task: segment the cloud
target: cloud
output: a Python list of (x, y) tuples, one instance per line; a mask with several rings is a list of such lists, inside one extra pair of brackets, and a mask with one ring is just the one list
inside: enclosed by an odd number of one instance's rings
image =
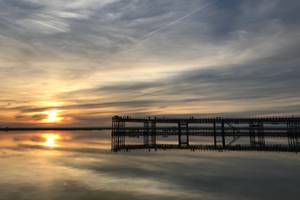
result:
[[(191, 114), (197, 113), (197, 105), (208, 105), (212, 103), (226, 106), (241, 103), (245, 106), (244, 110), (232, 110), (232, 114), (236, 112), (240, 112), (245, 114), (246, 111), (263, 114), (280, 113), (289, 113), (299, 112), (299, 105), (298, 101), (299, 93), (298, 85), (300, 84), (298, 77), (300, 73), (297, 65), (285, 63), (283, 69), (282, 64), (268, 63), (266, 65), (265, 60), (261, 62), (257, 61), (255, 65), (249, 64), (208, 69), (201, 69), (185, 71), (169, 77), (165, 79), (157, 80), (154, 82), (123, 82), (91, 89), (75, 91), (62, 95), (61, 98), (66, 98), (72, 102), (72, 96), (76, 97), (80, 95), (89, 96), (99, 95), (104, 96), (108, 94), (117, 96), (121, 99), (129, 99), (126, 103), (119, 102), (108, 104), (90, 104), (91, 108), (97, 108), (97, 106), (114, 106), (112, 107), (122, 106), (126, 110), (131, 108), (131, 106), (142, 109), (146, 107), (158, 107), (179, 106), (188, 104), (195, 109)], [(142, 99), (140, 102), (132, 99)], [(222, 111), (215, 111), (215, 113), (222, 113)], [(231, 107), (225, 112), (230, 112)]]
[[(148, 114), (203, 113), (249, 112), (263, 110), (270, 112), (285, 111), (299, 112), (297, 101), (299, 94), (298, 68), (300, 61), (298, 54), (300, 49), (299, 32), (299, 3), (295, 1), (283, 2), (278, 0), (272, 1), (221, 1), (191, 0), (187, 3), (182, 0), (132, 0), (106, 1), (94, 0), (67, 2), (58, 0), (52, 1), (20, 0), (2, 0), (0, 4), (0, 46), (2, 50), (0, 57), (0, 76), (2, 83), (0, 89), (5, 99), (14, 99), (10, 104), (3, 104), (5, 113), (9, 112), (10, 119), (24, 112), (56, 107), (66, 109), (73, 118), (88, 119), (87, 114), (91, 114), (90, 119), (97, 119), (113, 113), (144, 113)], [(79, 111), (85, 114), (79, 116)]]
[[(63, 32), (70, 32), (71, 20), (75, 20), (88, 19), (93, 12), (96, 8), (100, 8), (110, 3), (114, 2), (113, 0), (101, 1), (93, 0), (70, 2), (66, 5), (64, 1), (59, 0), (51, 1), (21, 0), (14, 0), (12, 1), (4, 1), (2, 4), (9, 9), (14, 8), (16, 9), (13, 11), (20, 11), (21, 15), (19, 12), (7, 13), (3, 14), (5, 17), (11, 16), (14, 17), (15, 23), (16, 25), (21, 27), (22, 29), (32, 33), (36, 33), (53, 34)], [(9, 15), (5, 16), (5, 14)]]

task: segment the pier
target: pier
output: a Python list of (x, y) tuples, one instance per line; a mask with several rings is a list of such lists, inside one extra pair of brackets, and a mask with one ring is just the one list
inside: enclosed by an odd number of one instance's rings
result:
[[(136, 149), (158, 150), (175, 149), (204, 150), (213, 150), (222, 151), (226, 150), (235, 151), (275, 151), (300, 152), (300, 117), (271, 117), (249, 118), (224, 118), (220, 117), (212, 118), (196, 118), (192, 117), (186, 118), (177, 118), (155, 117), (140, 118), (125, 116), (113, 116), (112, 120), (111, 147), (112, 151), (126, 151)], [(206, 139), (201, 142), (201, 138)]]

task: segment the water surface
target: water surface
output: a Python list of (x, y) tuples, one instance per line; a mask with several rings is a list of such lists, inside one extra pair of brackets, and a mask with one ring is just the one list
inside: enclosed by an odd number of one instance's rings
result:
[(110, 133), (105, 131), (75, 132), (18, 132), (0, 133), (0, 200), (31, 200), (100, 199), (132, 200), (137, 199), (180, 199), (184, 200), (193, 199), (238, 199), (297, 199), (300, 194), (300, 154), (293, 153), (263, 152), (193, 152), (185, 150), (155, 151), (150, 152), (142, 150), (136, 151), (115, 153), (110, 151)]

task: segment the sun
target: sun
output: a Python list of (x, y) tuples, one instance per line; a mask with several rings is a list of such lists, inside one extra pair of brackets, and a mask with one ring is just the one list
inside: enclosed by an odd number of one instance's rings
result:
[(43, 119), (43, 122), (48, 123), (58, 123), (62, 121), (63, 119), (63, 118), (59, 116), (59, 112), (61, 111), (55, 110), (50, 110), (45, 112), (44, 112), (47, 116), (47, 118)]
[(57, 140), (61, 139), (61, 136), (57, 134), (52, 134), (53, 133), (49, 134), (42, 134), (42, 138), (46, 139), (45, 140), (45, 142), (43, 144), (44, 146), (49, 147), (53, 147), (57, 146)]

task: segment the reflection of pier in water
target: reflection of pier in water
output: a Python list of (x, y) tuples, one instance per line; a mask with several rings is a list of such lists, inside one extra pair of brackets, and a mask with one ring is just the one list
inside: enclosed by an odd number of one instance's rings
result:
[[(118, 151), (134, 149), (179, 149), (202, 150), (226, 150), (249, 151), (281, 151), (296, 152), (300, 151), (300, 118), (290, 117), (275, 117), (253, 118), (164, 118), (151, 117), (147, 118), (137, 118), (114, 116), (112, 119), (112, 151)], [(205, 138), (209, 141), (205, 143), (197, 144), (192, 140), (198, 140), (194, 138)], [(175, 139), (171, 144), (158, 140), (161, 138), (166, 138), (168, 137)], [(279, 139), (280, 143), (274, 143), (270, 141), (273, 139)], [(132, 143), (132, 138), (136, 138), (139, 140)], [(238, 143), (243, 140), (245, 143)]]

